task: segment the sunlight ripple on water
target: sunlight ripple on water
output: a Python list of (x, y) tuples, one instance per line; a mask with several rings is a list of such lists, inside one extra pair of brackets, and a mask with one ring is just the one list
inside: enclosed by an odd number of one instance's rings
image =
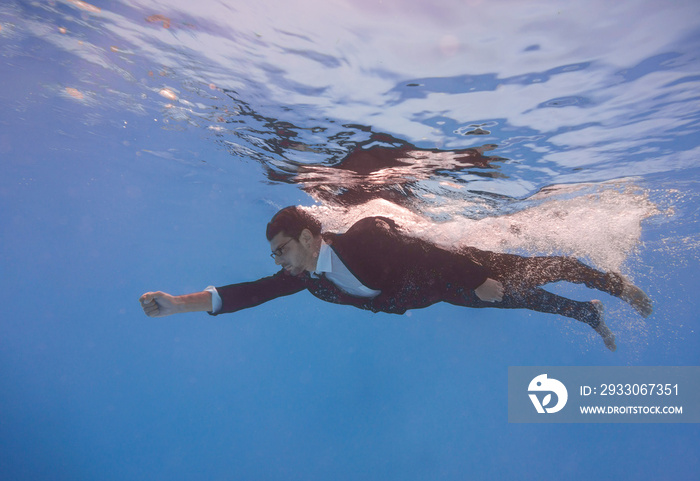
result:
[[(295, 2), (195, 2), (176, 0), (154, 10), (152, 2), (133, 0), (102, 6), (73, 1), (25, 4), (11, 1), (0, 7), (4, 57), (25, 56), (19, 44), (46, 42), (66, 53), (79, 69), (61, 85), (46, 83), (46, 91), (89, 103), (96, 110), (81, 121), (90, 125), (100, 121), (100, 109), (114, 109), (156, 116), (168, 130), (200, 129), (231, 156), (217, 165), (225, 172), (226, 163), (251, 158), (261, 167), (260, 181), (297, 185), (317, 202), (316, 211), (334, 230), (368, 213), (402, 217), (415, 231), (447, 245), (469, 244), (496, 250), (573, 253), (605, 268), (618, 269), (640, 242), (642, 221), (672, 211), (658, 208), (647, 193), (653, 176), (697, 167), (700, 154), (698, 138), (699, 35), (691, 20), (700, 13), (697, 1), (660, 4), (625, 2), (612, 7), (606, 2), (541, 2), (536, 6), (518, 1), (453, 3), (439, 8), (420, 1), (371, 3), (319, 2), (300, 15)], [(366, 163), (366, 152), (394, 154)]]

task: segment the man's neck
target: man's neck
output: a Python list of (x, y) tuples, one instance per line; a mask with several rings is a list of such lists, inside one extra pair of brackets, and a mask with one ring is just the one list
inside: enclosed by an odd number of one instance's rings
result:
[(313, 237), (312, 244), (312, 257), (305, 269), (309, 272), (315, 272), (317, 267), (320, 252), (323, 241), (322, 237), (320, 235)]

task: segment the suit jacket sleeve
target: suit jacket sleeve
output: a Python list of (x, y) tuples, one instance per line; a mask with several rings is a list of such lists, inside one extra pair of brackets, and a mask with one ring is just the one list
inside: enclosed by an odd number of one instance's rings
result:
[(216, 288), (222, 301), (222, 309), (213, 315), (215, 315), (234, 312), (246, 308), (254, 307), (276, 298), (293, 294), (301, 291), (307, 288), (307, 284), (303, 277), (289, 275), (283, 270), (281, 270), (274, 275), (250, 282), (238, 283)]

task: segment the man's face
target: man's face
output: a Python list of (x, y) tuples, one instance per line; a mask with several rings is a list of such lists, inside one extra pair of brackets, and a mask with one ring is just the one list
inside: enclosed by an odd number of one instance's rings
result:
[(294, 239), (281, 232), (270, 241), (270, 247), (273, 254), (276, 264), (281, 266), (291, 275), (297, 276), (306, 270), (311, 271), (315, 269), (315, 259), (309, 247), (305, 245), (303, 233), (300, 239)]

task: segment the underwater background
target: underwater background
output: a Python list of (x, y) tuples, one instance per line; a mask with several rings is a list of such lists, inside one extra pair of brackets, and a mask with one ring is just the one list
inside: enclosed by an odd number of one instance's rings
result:
[[(700, 3), (693, 1), (536, 1), (496, 0), (156, 1), (4, 0), (0, 5), (0, 418), (0, 480), (418, 480), (587, 479), (688, 480), (700, 477), (699, 428), (696, 424), (508, 424), (507, 366), (683, 366), (700, 364), (698, 298), (700, 122)], [(214, 317), (201, 313), (154, 319), (144, 316), (137, 297), (151, 289), (183, 294), (275, 273), (263, 231), (272, 214), (286, 205), (306, 205), (329, 230), (340, 231), (366, 215), (388, 215), (442, 246), (468, 246), (530, 255), (567, 254), (602, 269), (623, 272), (652, 297), (656, 311), (645, 320), (620, 300), (575, 285), (553, 285), (553, 291), (582, 300), (601, 298), (619, 349), (612, 354), (588, 326), (557, 316), (524, 311), (463, 308), (442, 304), (396, 316), (325, 303), (305, 292), (230, 315)]]

